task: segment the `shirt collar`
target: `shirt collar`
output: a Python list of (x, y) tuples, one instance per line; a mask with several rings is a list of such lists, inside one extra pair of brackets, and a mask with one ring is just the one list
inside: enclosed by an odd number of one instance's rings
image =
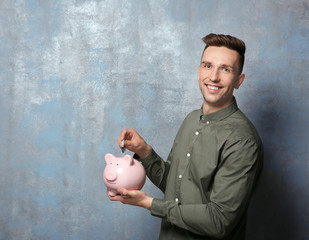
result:
[(226, 118), (238, 110), (238, 106), (235, 97), (233, 101), (229, 106), (228, 106), (222, 109), (212, 113), (203, 115), (203, 111), (201, 107), (200, 114), (200, 120), (205, 123), (207, 122), (208, 123), (222, 120)]

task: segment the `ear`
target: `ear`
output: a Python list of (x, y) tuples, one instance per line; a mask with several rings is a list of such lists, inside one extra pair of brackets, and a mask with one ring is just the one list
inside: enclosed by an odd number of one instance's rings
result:
[(109, 153), (105, 155), (105, 159), (106, 163), (110, 163), (114, 158), (115, 160), (115, 156), (112, 154)]
[(234, 87), (236, 89), (238, 89), (243, 82), (244, 82), (245, 78), (245, 74), (241, 74), (239, 75)]
[(134, 161), (133, 162), (133, 157), (129, 155), (125, 155), (124, 158), (124, 160), (128, 163), (129, 167), (131, 165), (133, 165)]

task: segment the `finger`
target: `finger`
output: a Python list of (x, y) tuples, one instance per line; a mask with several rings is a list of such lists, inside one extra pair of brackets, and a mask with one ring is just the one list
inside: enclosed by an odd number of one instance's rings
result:
[(134, 129), (126, 129), (126, 131), (124, 137), (125, 140), (132, 140), (133, 136), (136, 134), (136, 130)]
[(125, 197), (123, 196), (128, 196), (129, 192), (127, 189), (123, 188), (119, 188), (118, 190), (117, 188), (118, 193), (122, 196)]
[(109, 191), (106, 192), (108, 196), (111, 201), (123, 201), (123, 197), (119, 194), (115, 195), (110, 195)]
[(117, 190), (121, 195), (124, 199), (128, 199), (132, 198), (132, 199), (136, 197), (136, 191), (134, 190), (128, 190), (123, 188), (119, 188), (121, 189)]
[(127, 134), (127, 129), (123, 129), (120, 135), (117, 140), (118, 142), (119, 147), (121, 147), (122, 140), (126, 139), (125, 138), (126, 132)]
[(108, 196), (111, 201), (118, 201), (122, 202), (124, 198), (120, 195), (112, 196), (108, 195), (110, 196)]

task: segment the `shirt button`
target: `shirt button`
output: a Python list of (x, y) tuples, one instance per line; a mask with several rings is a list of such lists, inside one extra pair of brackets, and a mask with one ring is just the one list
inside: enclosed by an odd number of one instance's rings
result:
[(187, 153), (187, 157), (190, 157), (190, 153)]
[(177, 202), (180, 200), (177, 198), (174, 200)]
[(182, 177), (181, 173), (179, 176), (180, 180)]
[(199, 135), (199, 132), (197, 131), (196, 130), (195, 135)]

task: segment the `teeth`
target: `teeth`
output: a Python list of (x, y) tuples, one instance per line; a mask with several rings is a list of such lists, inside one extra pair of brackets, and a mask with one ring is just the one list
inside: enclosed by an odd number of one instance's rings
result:
[(212, 86), (208, 85), (207, 86), (208, 88), (212, 90), (218, 90), (220, 88)]

